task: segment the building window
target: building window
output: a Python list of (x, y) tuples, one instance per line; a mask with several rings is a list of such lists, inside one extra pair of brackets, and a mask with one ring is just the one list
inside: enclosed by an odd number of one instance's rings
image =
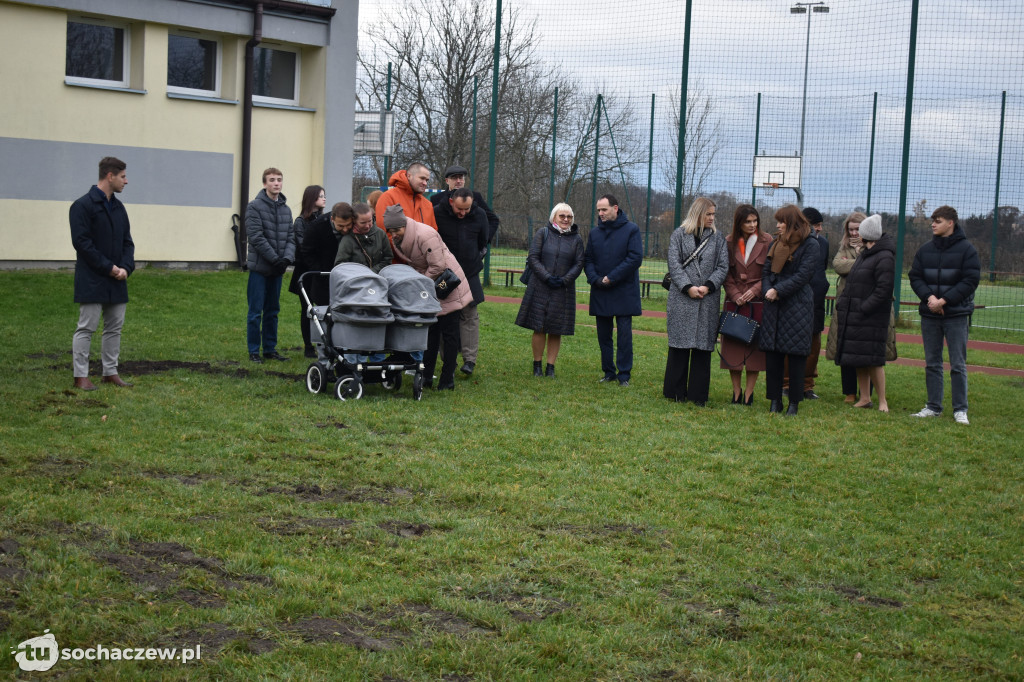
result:
[(129, 48), (128, 44), (129, 34), (125, 27), (112, 25), (102, 21), (78, 20), (67, 22), (66, 55), (66, 76), (69, 81), (82, 83), (122, 87), (128, 87), (129, 75), (128, 62)]
[(297, 52), (274, 48), (256, 47), (254, 57), (254, 101), (291, 105), (297, 105), (299, 98), (298, 86), (299, 56)]
[(217, 97), (220, 93), (220, 48), (216, 40), (171, 33), (168, 37), (168, 60), (167, 83), (169, 92)]

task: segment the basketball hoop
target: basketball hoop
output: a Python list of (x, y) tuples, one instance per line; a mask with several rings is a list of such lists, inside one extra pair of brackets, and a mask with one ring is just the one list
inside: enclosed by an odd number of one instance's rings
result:
[(774, 191), (779, 188), (780, 183), (772, 182), (770, 183), (764, 183), (762, 186), (765, 196), (770, 197), (774, 196)]

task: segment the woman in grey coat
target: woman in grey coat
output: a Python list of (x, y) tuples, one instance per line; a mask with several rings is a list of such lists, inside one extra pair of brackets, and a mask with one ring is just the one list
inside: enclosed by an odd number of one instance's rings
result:
[(547, 349), (546, 376), (554, 378), (554, 365), (559, 351), (562, 335), (573, 335), (575, 320), (575, 281), (583, 270), (584, 246), (577, 227), (573, 222), (573, 210), (568, 204), (560, 203), (553, 208), (547, 226), (537, 231), (530, 247), (528, 262), (532, 273), (515, 322), (519, 326), (532, 330), (533, 376), (542, 376), (541, 367), (546, 343)]
[[(671, 236), (668, 258), (668, 267), (672, 282), (668, 297), (667, 324), (669, 347), (663, 389), (665, 397), (678, 401), (689, 400), (700, 406), (705, 405), (709, 394), (711, 354), (714, 349), (719, 319), (719, 291), (728, 273), (729, 265), (726, 239), (715, 229), (715, 203), (701, 196), (695, 200), (682, 224)], [(700, 253), (691, 258), (698, 249)]]

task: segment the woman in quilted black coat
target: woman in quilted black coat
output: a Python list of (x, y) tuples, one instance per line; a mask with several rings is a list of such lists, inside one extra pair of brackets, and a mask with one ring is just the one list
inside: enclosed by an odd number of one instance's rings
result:
[(552, 210), (548, 225), (535, 233), (529, 252), (528, 261), (532, 273), (515, 322), (519, 326), (532, 330), (533, 376), (541, 376), (541, 364), (544, 358), (545, 344), (547, 348), (546, 376), (554, 378), (554, 365), (558, 355), (562, 336), (573, 335), (576, 311), (574, 283), (583, 270), (584, 245), (576, 225), (572, 209), (568, 204), (559, 203)]
[(885, 390), (884, 366), (886, 361), (886, 347), (894, 287), (896, 246), (892, 238), (882, 232), (882, 221), (880, 215), (874, 215), (861, 222), (860, 233), (864, 246), (847, 277), (845, 286), (836, 304), (835, 322), (838, 334), (836, 361), (839, 366), (855, 368), (861, 398), (854, 407), (872, 408), (869, 389), (872, 382), (877, 392), (880, 412), (888, 412)]
[[(782, 207), (775, 213), (779, 237), (772, 242), (762, 275), (762, 289), (765, 298), (759, 347), (766, 352), (766, 390), (771, 412), (782, 412), (782, 384), (785, 362), (788, 357), (790, 387), (803, 387), (806, 359), (811, 349), (814, 315), (814, 298), (810, 283), (819, 259), (817, 239), (808, 239), (811, 226), (798, 207), (790, 204)], [(792, 389), (786, 415), (796, 415), (803, 392)]]

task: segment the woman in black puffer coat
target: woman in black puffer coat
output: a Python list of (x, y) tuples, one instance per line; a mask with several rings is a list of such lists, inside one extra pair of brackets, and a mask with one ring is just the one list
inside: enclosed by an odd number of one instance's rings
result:
[(770, 412), (781, 412), (784, 363), (788, 359), (790, 391), (786, 415), (796, 415), (803, 393), (798, 388), (803, 386), (805, 365), (811, 346), (814, 318), (814, 297), (810, 283), (820, 259), (817, 239), (808, 239), (811, 227), (799, 208), (791, 204), (781, 207), (775, 214), (779, 237), (772, 242), (762, 273), (762, 289), (765, 299), (759, 345), (766, 354), (766, 393), (770, 403)]
[(861, 397), (854, 407), (872, 408), (869, 389), (872, 382), (877, 392), (880, 412), (889, 412), (885, 391), (884, 367), (886, 360), (886, 346), (894, 288), (896, 247), (892, 238), (882, 232), (882, 224), (880, 215), (873, 215), (861, 222), (860, 233), (864, 246), (847, 277), (845, 286), (836, 304), (835, 322), (837, 326), (838, 338), (836, 361), (839, 366), (855, 368)]

